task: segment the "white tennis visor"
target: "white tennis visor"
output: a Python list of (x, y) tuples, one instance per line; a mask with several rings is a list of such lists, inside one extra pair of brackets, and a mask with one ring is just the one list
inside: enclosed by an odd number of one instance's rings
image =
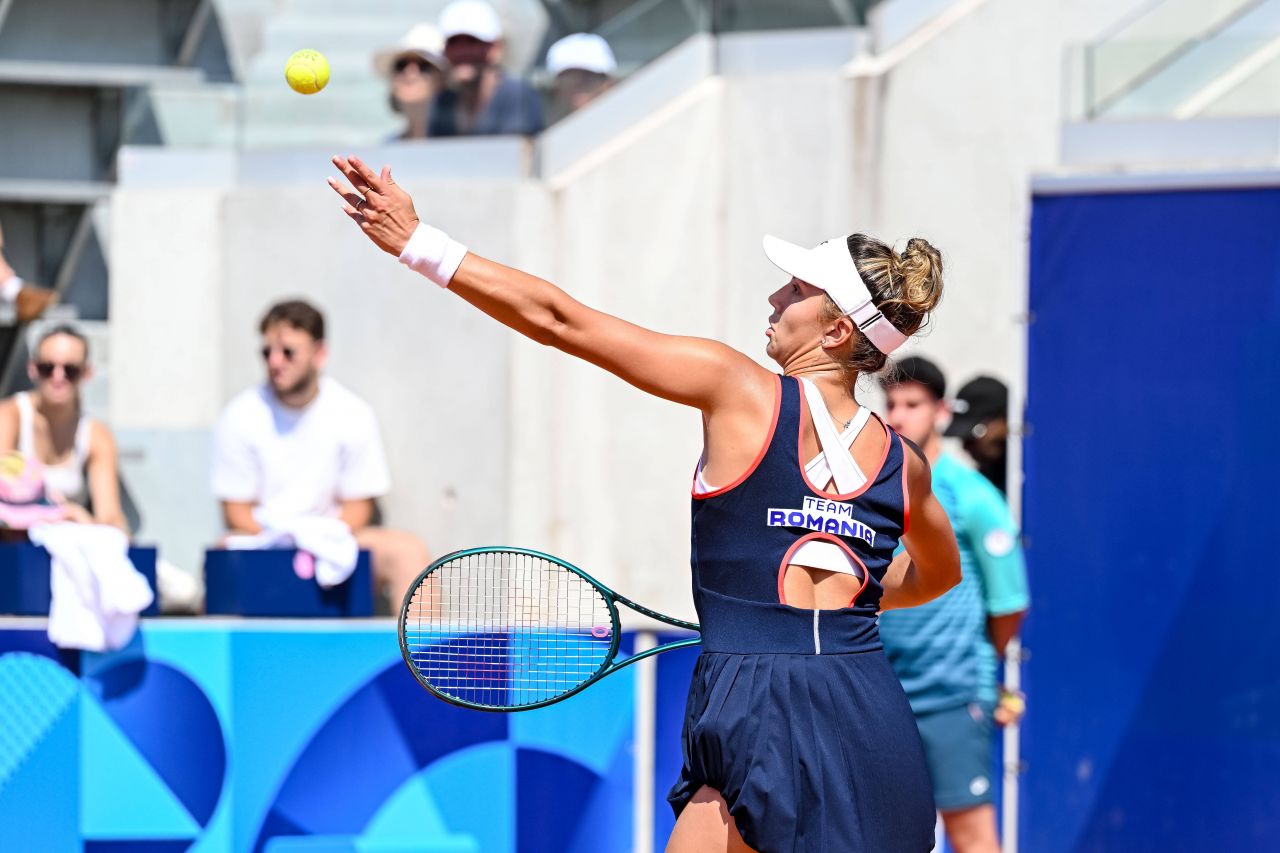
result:
[(861, 277), (847, 247), (847, 237), (830, 239), (811, 250), (766, 234), (763, 239), (763, 249), (769, 260), (782, 271), (826, 292), (842, 312), (849, 317), (879, 351), (887, 355), (907, 341), (908, 337), (894, 327), (875, 305), (870, 290)]

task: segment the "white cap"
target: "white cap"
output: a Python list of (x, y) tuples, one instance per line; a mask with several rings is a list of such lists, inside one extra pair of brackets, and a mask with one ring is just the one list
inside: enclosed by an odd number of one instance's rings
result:
[(559, 39), (548, 50), (546, 62), (547, 71), (554, 76), (568, 69), (579, 69), (605, 75), (613, 75), (617, 69), (617, 63), (613, 53), (605, 39), (594, 33), (574, 33)]
[(445, 40), (458, 35), (468, 35), (485, 42), (496, 42), (502, 38), (503, 32), (501, 21), (495, 9), (488, 3), (483, 0), (455, 0), (442, 10), (439, 19), (439, 28)]
[(871, 292), (861, 277), (847, 247), (847, 237), (831, 239), (812, 249), (806, 249), (767, 234), (763, 239), (763, 249), (769, 260), (783, 272), (825, 291), (844, 314), (848, 315), (879, 351), (887, 355), (907, 341), (907, 337), (890, 323), (875, 305)]
[(443, 71), (449, 70), (449, 64), (443, 55), (443, 46), (444, 40), (437, 28), (429, 23), (420, 23), (411, 28), (394, 46), (382, 50), (375, 54), (374, 61), (375, 68), (383, 75), (390, 76), (394, 71), (394, 63), (403, 56), (416, 56), (429, 62)]

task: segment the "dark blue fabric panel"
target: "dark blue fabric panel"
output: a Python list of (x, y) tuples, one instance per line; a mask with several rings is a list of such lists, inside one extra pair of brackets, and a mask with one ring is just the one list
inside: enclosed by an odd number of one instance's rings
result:
[(1280, 189), (1254, 189), (1041, 197), (1034, 200), (1031, 242), (1029, 356), (1024, 511), (1033, 604), (1024, 639), (1032, 655), (1024, 670), (1030, 708), (1024, 728), (1023, 849), (1039, 851), (1280, 850), (1280, 794), (1280, 581), (1273, 535), (1280, 467), (1275, 434), (1280, 417)]

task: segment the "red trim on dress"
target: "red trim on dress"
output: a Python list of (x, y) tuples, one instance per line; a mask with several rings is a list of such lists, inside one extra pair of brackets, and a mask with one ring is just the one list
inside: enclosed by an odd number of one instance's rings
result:
[(695, 466), (695, 472), (691, 486), (691, 497), (696, 500), (702, 500), (721, 495), (741, 485), (758, 467), (771, 445), (779, 420), (782, 395), (781, 377), (775, 374), (776, 392), (771, 424), (762, 447), (755, 459), (746, 471), (730, 484), (706, 493), (698, 493), (697, 488), (697, 474), (699, 466)]
[(848, 494), (830, 493), (815, 486), (809, 479), (805, 470), (805, 465), (800, 461), (803, 457), (803, 431), (805, 420), (811, 420), (805, 395), (802, 391), (799, 396), (801, 407), (797, 440), (797, 460), (802, 478), (807, 486), (817, 495), (831, 500), (844, 501), (861, 495), (876, 482), (887, 458), (892, 439), (890, 428), (873, 411), (872, 416), (881, 426), (885, 434), (885, 443), (882, 455), (873, 473), (866, 475), (866, 482), (858, 489)]
[(910, 499), (908, 477), (908, 456), (902, 436), (898, 433), (898, 437), (902, 452), (902, 474), (903, 512), (903, 535), (905, 536), (909, 528), (910, 510)]
[[(845, 551), (851, 559), (862, 571), (862, 583), (847, 606), (852, 608), (869, 583), (870, 574), (862, 560), (858, 556), (847, 544), (834, 535), (819, 531), (815, 531), (801, 537), (793, 543), (784, 555), (778, 574), (778, 594), (780, 603), (787, 604), (785, 596), (784, 584), (786, 572), (791, 564), (791, 560), (795, 553), (805, 542), (820, 539), (830, 541)], [(830, 571), (817, 567), (807, 566), (822, 571)]]

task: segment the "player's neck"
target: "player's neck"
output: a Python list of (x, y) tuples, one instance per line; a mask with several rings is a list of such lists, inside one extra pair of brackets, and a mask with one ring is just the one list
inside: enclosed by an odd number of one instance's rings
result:
[(852, 390), (856, 382), (856, 374), (851, 379), (842, 367), (831, 360), (819, 350), (799, 354), (791, 361), (783, 366), (784, 375), (800, 379), (807, 379), (813, 382), (823, 393), (827, 400), (853, 396)]

